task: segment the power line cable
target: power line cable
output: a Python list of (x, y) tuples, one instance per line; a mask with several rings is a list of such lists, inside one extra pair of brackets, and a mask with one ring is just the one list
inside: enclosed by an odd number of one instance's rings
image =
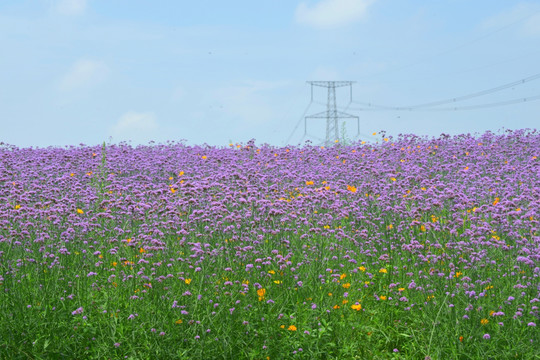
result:
[(535, 101), (540, 100), (540, 95), (508, 100), (490, 103), (474, 105), (466, 106), (453, 107), (433, 108), (372, 108), (350, 108), (350, 110), (359, 111), (446, 111), (467, 110), (471, 110), (475, 109), (496, 107), (510, 105), (520, 103), (531, 102)]
[(470, 99), (481, 96), (487, 95), (493, 93), (512, 87), (516, 86), (521, 85), (528, 82), (540, 79), (540, 73), (509, 83), (492, 88), (469, 94), (465, 95), (442, 100), (421, 104), (414, 105), (410, 106), (394, 106), (380, 105), (371, 103), (357, 102), (353, 102), (356, 104), (365, 106), (378, 108), (386, 110), (414, 110), (420, 108), (430, 107), (453, 103)]
[(285, 143), (285, 145), (289, 144), (289, 142), (297, 130), (308, 111), (313, 102), (312, 100), (308, 105), (297, 123), (295, 127), (289, 136)]

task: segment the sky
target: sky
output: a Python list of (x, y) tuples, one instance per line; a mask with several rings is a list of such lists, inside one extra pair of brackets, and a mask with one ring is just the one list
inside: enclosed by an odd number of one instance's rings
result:
[[(346, 139), (372, 141), (381, 130), (389, 135), (410, 134), (433, 137), (446, 134), (497, 132), (506, 129), (538, 128), (540, 121), (540, 79), (533, 76), (540, 73), (540, 1), (480, 0), (228, 0), (160, 0), (1, 0), (0, 5), (0, 142), (23, 147), (39, 147), (128, 142), (133, 145), (172, 141), (220, 146), (254, 140), (257, 144), (296, 145), (309, 140), (316, 143), (326, 138), (326, 118), (303, 118), (327, 110), (328, 88), (313, 87), (313, 102), (308, 81), (353, 81), (351, 87), (336, 87), (336, 109), (359, 117), (359, 136), (356, 119), (340, 119), (340, 136)], [(500, 90), (466, 99), (460, 97), (516, 82)], [(455, 98), (455, 102), (424, 108), (405, 108)], [(500, 106), (511, 99), (520, 102)]]

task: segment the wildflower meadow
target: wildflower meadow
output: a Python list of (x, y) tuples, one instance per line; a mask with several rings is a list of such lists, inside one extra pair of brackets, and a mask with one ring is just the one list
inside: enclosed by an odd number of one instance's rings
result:
[(254, 141), (222, 147), (190, 146), (177, 142), (134, 147), (128, 144), (39, 148), (23, 148), (2, 144), (0, 153), (0, 359), (514, 359), (540, 359), (540, 158), (540, 133), (533, 129), (474, 135), (442, 136), (431, 138), (403, 134), (395, 138), (377, 133), (378, 142), (287, 147), (256, 145)]

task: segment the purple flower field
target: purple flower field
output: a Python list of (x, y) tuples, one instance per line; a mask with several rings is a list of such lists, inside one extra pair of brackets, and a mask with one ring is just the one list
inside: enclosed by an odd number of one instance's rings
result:
[(251, 143), (222, 148), (171, 143), (133, 148), (128, 144), (37, 149), (2, 146), (0, 154), (0, 358), (267, 359), (477, 359), (538, 359), (540, 312), (540, 132), (521, 130), (495, 134), (448, 136), (428, 139), (406, 134), (394, 139), (383, 134), (380, 143), (279, 148)]

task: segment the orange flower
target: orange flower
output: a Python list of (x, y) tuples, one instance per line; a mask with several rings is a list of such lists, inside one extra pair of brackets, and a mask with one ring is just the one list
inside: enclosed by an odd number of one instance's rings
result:
[(178, 324), (182, 324), (183, 322), (183, 320), (181, 319), (179, 319), (174, 323)]
[(84, 211), (81, 209), (77, 209), (77, 213), (80, 214), (84, 214)]
[(290, 325), (287, 330), (291, 331), (295, 331), (297, 330), (296, 326), (292, 325)]
[(146, 252), (142, 247), (139, 249), (139, 253), (143, 253)]
[(460, 342), (463, 342), (463, 336), (460, 336), (459, 339)]
[(262, 288), (257, 290), (257, 294), (259, 298), (259, 302), (260, 301), (264, 300), (265, 297), (266, 289)]
[(351, 306), (352, 309), (358, 311), (362, 309), (362, 308), (361, 304), (355, 304)]
[(304, 182), (307, 183), (305, 184), (309, 186), (310, 185), (314, 185), (314, 182), (312, 181), (308, 181)]
[(357, 190), (357, 188), (353, 186), (347, 185), (347, 190), (353, 192), (354, 194)]
[(382, 294), (379, 298), (379, 299), (384, 301), (385, 299), (386, 301), (387, 297), (383, 295)]
[(350, 283), (346, 283), (341, 286), (346, 289), (350, 288), (351, 284)]
[(189, 278), (184, 280), (187, 285), (188, 283), (188, 286), (191, 282), (192, 280), (193, 279)]
[(482, 319), (481, 320), (481, 325), (487, 325), (489, 322), (489, 320), (484, 318)]

